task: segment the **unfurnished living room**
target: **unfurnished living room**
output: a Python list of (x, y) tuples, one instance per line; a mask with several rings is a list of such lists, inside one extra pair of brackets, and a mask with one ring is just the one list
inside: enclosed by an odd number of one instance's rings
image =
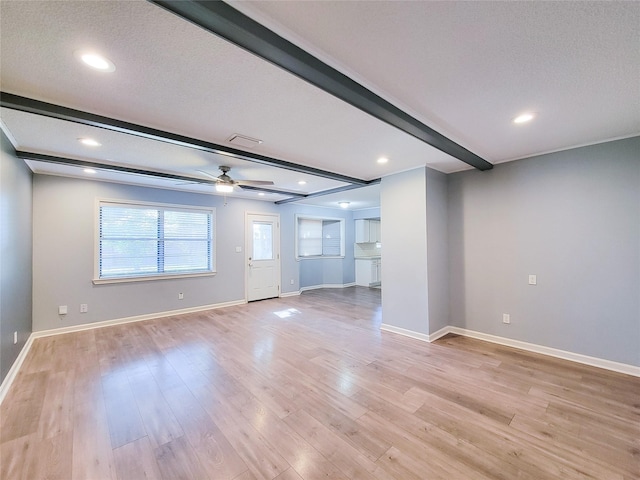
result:
[(640, 1), (404, 1), (0, 0), (0, 479), (130, 480), (495, 479), (640, 479)]

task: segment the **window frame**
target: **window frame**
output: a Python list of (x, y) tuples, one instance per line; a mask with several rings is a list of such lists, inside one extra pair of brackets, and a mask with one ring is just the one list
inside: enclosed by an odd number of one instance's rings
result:
[[(216, 250), (217, 237), (216, 232), (216, 207), (199, 206), (127, 200), (96, 198), (94, 217), (95, 221), (94, 234), (94, 271), (92, 283), (97, 285), (106, 284), (161, 280), (212, 276), (217, 273)], [(174, 272), (111, 277), (100, 277), (100, 231), (101, 225), (100, 210), (102, 206), (116, 206), (136, 208), (149, 208), (167, 211), (180, 211), (205, 213), (210, 215), (211, 224), (210, 239), (210, 269), (205, 271), (178, 273)]]
[[(346, 222), (345, 218), (335, 217), (316, 216), (303, 214), (295, 214), (294, 225), (295, 223), (295, 257), (296, 261), (304, 260), (323, 259), (340, 259), (345, 258), (345, 246)], [(335, 222), (339, 222), (340, 226), (340, 255), (300, 255), (299, 248), (299, 223), (301, 219)]]

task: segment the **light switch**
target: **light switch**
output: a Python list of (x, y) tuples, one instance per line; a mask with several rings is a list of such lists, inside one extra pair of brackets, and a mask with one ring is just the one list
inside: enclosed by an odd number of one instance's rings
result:
[(66, 315), (68, 312), (67, 306), (65, 305), (63, 305), (58, 307), (58, 314), (61, 315)]
[(528, 285), (536, 285), (537, 283), (537, 276), (535, 275), (529, 275)]
[(242, 251), (242, 247), (238, 246), (235, 247), (235, 252), (237, 253), (241, 253)]

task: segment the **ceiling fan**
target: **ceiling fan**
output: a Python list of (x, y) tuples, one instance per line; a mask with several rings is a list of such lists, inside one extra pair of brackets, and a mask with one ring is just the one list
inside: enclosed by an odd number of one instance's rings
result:
[(202, 170), (197, 170), (201, 173), (211, 178), (217, 182), (216, 187), (216, 191), (223, 193), (229, 193), (233, 191), (233, 187), (237, 185), (242, 188), (244, 186), (254, 187), (274, 185), (274, 181), (248, 180), (241, 180), (237, 181), (232, 179), (227, 173), (232, 169), (228, 166), (220, 166), (219, 168), (222, 174), (216, 177), (212, 174)]

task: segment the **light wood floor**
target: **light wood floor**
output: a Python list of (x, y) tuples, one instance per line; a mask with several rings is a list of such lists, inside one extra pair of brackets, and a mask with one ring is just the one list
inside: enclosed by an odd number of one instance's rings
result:
[(36, 340), (1, 408), (0, 475), (2, 479), (225, 479), (537, 479), (637, 479), (640, 471), (640, 379), (456, 336), (429, 344), (380, 331), (380, 290), (357, 287), (342, 290), (311, 291), (295, 297), (258, 302), (247, 305), (44, 338)]

